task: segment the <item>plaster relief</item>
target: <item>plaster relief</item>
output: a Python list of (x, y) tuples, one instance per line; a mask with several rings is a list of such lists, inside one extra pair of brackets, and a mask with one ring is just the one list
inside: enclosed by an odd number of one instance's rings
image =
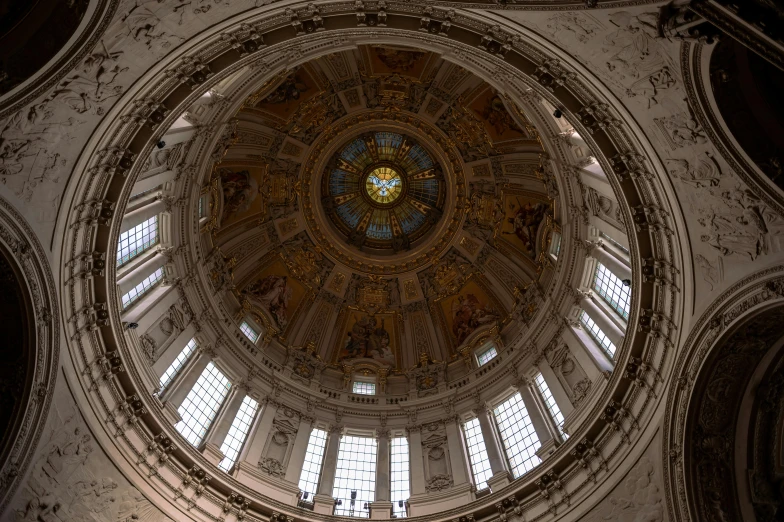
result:
[(8, 513), (10, 520), (50, 522), (81, 522), (138, 520), (148, 522), (171, 521), (121, 474), (96, 442), (76, 406), (64, 380), (59, 379), (54, 403), (47, 423), (47, 431), (39, 448), (39, 454), (33, 465), (29, 478), (12, 503)]
[(596, 522), (610, 520), (618, 522), (666, 522), (668, 518), (665, 513), (662, 476), (659, 463), (661, 443), (661, 438), (658, 434), (650, 444), (640, 459), (608, 496), (588, 513), (582, 520), (586, 522)]

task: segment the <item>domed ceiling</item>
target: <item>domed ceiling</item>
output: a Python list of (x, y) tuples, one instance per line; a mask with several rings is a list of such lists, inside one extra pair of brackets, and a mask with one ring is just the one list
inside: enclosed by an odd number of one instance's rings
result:
[(281, 74), (248, 97), (234, 119), (229, 147), (220, 153), (209, 187), (215, 205), (205, 238), (214, 290), (232, 289), (243, 310), (286, 345), (312, 345), (326, 363), (401, 370), (417, 365), (423, 352), (433, 360), (452, 360), (507, 324), (530, 284), (545, 289), (553, 272), (545, 252), (558, 210), (542, 180), (542, 147), (537, 131), (519, 108), (484, 81), (438, 55), (410, 48), (363, 46), (328, 55)]

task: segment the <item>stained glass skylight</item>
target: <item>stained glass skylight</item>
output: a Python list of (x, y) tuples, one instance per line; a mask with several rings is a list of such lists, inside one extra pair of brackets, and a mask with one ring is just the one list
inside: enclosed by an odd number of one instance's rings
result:
[(322, 179), (322, 198), (326, 212), (339, 230), (354, 246), (396, 251), (405, 250), (415, 241), (424, 235), (441, 216), (445, 198), (444, 178), (439, 166), (427, 150), (412, 137), (388, 131), (380, 131), (363, 134), (345, 144), (332, 158)]

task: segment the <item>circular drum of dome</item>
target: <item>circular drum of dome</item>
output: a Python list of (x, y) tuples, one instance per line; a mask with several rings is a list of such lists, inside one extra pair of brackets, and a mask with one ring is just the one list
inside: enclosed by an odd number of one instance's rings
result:
[(335, 226), (350, 244), (362, 249), (372, 249), (378, 253), (408, 250), (414, 242), (425, 236), (442, 217), (445, 197), (444, 176), (441, 167), (428, 151), (414, 138), (408, 135), (389, 131), (377, 131), (365, 133), (347, 142), (335, 152), (326, 166), (322, 180), (322, 201), (326, 213)]

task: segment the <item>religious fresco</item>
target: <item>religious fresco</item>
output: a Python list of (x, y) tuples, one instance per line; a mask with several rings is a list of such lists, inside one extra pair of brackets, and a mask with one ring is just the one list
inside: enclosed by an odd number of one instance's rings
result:
[(227, 165), (217, 168), (217, 174), (220, 180), (222, 195), (221, 227), (223, 227), (251, 215), (264, 212), (264, 199), (260, 196), (265, 167), (259, 166), (233, 166)]
[(473, 99), (469, 107), (483, 122), (486, 129), (490, 137), (494, 142), (526, 138), (527, 136), (514, 119), (505, 106), (503, 101), (493, 89), (489, 87)]
[(514, 192), (503, 194), (502, 199), (504, 214), (500, 227), (495, 237), (509, 244), (520, 253), (532, 259), (536, 258), (537, 240), (540, 228), (550, 208), (549, 203), (543, 197)]
[(297, 279), (293, 275), (282, 259), (274, 261), (265, 268), (254, 281), (243, 289), (242, 293), (260, 305), (272, 318), (275, 325), (283, 333), (293, 324), (301, 304), (305, 301), (308, 289)]
[(428, 62), (431, 53), (412, 49), (392, 46), (362, 46), (369, 63), (372, 74), (377, 75), (399, 74), (419, 78), (423, 73)]
[(286, 119), (292, 115), (300, 106), (304, 102), (312, 98), (321, 91), (316, 81), (305, 67), (300, 67), (291, 72), (281, 83), (264, 98), (254, 106), (255, 108), (269, 112), (281, 118)]
[(395, 312), (370, 314), (358, 309), (349, 309), (341, 335), (338, 339), (337, 354), (337, 362), (365, 360), (371, 360), (383, 365), (396, 367), (396, 359), (399, 351), (398, 344), (397, 319)]
[(455, 348), (461, 345), (479, 328), (492, 325), (503, 319), (503, 313), (500, 305), (475, 278), (470, 278), (457, 293), (439, 300), (437, 309), (440, 313), (445, 332)]

